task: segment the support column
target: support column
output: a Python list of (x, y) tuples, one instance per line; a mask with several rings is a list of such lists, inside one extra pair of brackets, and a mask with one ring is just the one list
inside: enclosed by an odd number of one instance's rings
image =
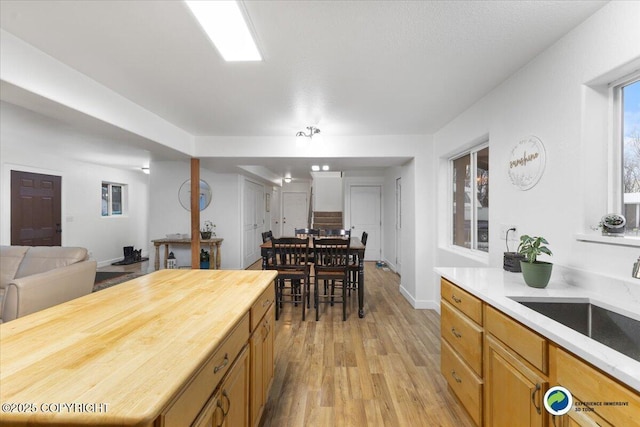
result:
[(195, 158), (191, 158), (191, 198), (190, 202), (191, 212), (191, 269), (200, 269), (200, 187), (200, 166), (199, 159)]

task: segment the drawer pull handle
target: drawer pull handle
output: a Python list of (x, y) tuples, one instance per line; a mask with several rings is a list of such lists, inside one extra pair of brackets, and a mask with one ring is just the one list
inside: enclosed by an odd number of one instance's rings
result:
[(451, 373), (452, 377), (454, 378), (457, 383), (461, 383), (462, 381), (463, 380), (459, 378), (456, 374), (455, 370), (452, 370)]
[(268, 299), (264, 301), (263, 300), (262, 307), (265, 307), (269, 305), (270, 303), (271, 305), (271, 303), (270, 299)]
[(461, 299), (456, 297), (456, 296), (452, 294), (452, 297), (451, 297), (454, 302), (458, 303), (458, 304), (462, 302), (462, 300)]
[(460, 333), (459, 334), (453, 326), (451, 329), (452, 334), (457, 338), (461, 338), (463, 336)]
[(537, 383), (534, 390), (532, 392), (531, 396), (533, 405), (534, 405), (538, 414), (541, 414), (541, 411), (540, 406), (536, 405), (535, 396), (541, 388), (540, 384), (538, 383)]
[(221, 365), (215, 366), (214, 369), (214, 373), (216, 373), (218, 372), (227, 366), (229, 362), (228, 354), (226, 352), (224, 358), (224, 359)]

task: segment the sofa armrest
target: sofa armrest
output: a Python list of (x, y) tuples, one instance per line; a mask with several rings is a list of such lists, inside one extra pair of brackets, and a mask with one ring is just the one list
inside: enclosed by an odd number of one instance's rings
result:
[(97, 264), (95, 260), (87, 260), (37, 274), (15, 279), (5, 285), (5, 294), (3, 300), (2, 321), (6, 322), (91, 293), (94, 285)]

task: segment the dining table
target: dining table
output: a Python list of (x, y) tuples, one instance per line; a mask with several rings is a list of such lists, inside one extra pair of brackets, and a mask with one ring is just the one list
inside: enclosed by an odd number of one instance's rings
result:
[[(364, 255), (366, 247), (358, 237), (350, 237), (349, 255), (355, 259), (358, 265), (358, 276), (357, 280), (358, 284), (357, 288), (358, 296), (358, 314), (360, 318), (364, 318)], [(270, 240), (260, 245), (262, 261), (262, 269), (264, 270), (268, 269), (268, 260), (272, 243)], [(309, 248), (312, 253), (314, 251), (313, 244), (313, 238), (309, 237), (310, 243)]]

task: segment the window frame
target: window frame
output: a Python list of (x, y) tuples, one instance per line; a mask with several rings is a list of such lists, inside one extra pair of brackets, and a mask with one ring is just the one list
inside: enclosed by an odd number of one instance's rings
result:
[[(490, 149), (489, 139), (483, 139), (481, 143), (472, 146), (451, 156), (447, 159), (448, 167), (448, 205), (447, 209), (448, 215), (448, 245), (453, 250), (458, 251), (482, 258), (488, 258), (489, 254), (491, 238), (489, 233), (487, 240), (487, 250), (482, 250), (478, 248), (478, 222), (477, 213), (478, 203), (476, 195), (477, 193), (477, 180), (475, 179), (477, 172), (477, 154), (484, 149)], [(453, 193), (454, 161), (462, 158), (466, 156), (470, 156), (469, 166), (471, 170), (470, 189), (471, 196), (470, 217), (470, 247), (462, 246), (454, 243), (454, 228)]]
[[(101, 202), (101, 206), (104, 199), (103, 194), (104, 187), (107, 186), (107, 212), (108, 213), (104, 214), (101, 207), (101, 218), (124, 217), (126, 213), (127, 202), (126, 204), (127, 196), (127, 185), (125, 184), (105, 181), (102, 181), (101, 186), (101, 197), (100, 195)], [(114, 188), (120, 188), (120, 210), (114, 210), (114, 198), (113, 196), (114, 192)]]
[[(608, 180), (609, 184), (608, 188), (607, 203), (608, 212), (624, 214), (625, 210), (624, 203), (623, 180), (624, 164), (624, 151), (623, 116), (624, 112), (622, 91), (623, 87), (640, 81), (640, 71), (637, 70), (632, 73), (609, 83), (610, 115), (610, 136), (608, 166), (609, 175)], [(627, 231), (626, 235), (630, 235)]]

